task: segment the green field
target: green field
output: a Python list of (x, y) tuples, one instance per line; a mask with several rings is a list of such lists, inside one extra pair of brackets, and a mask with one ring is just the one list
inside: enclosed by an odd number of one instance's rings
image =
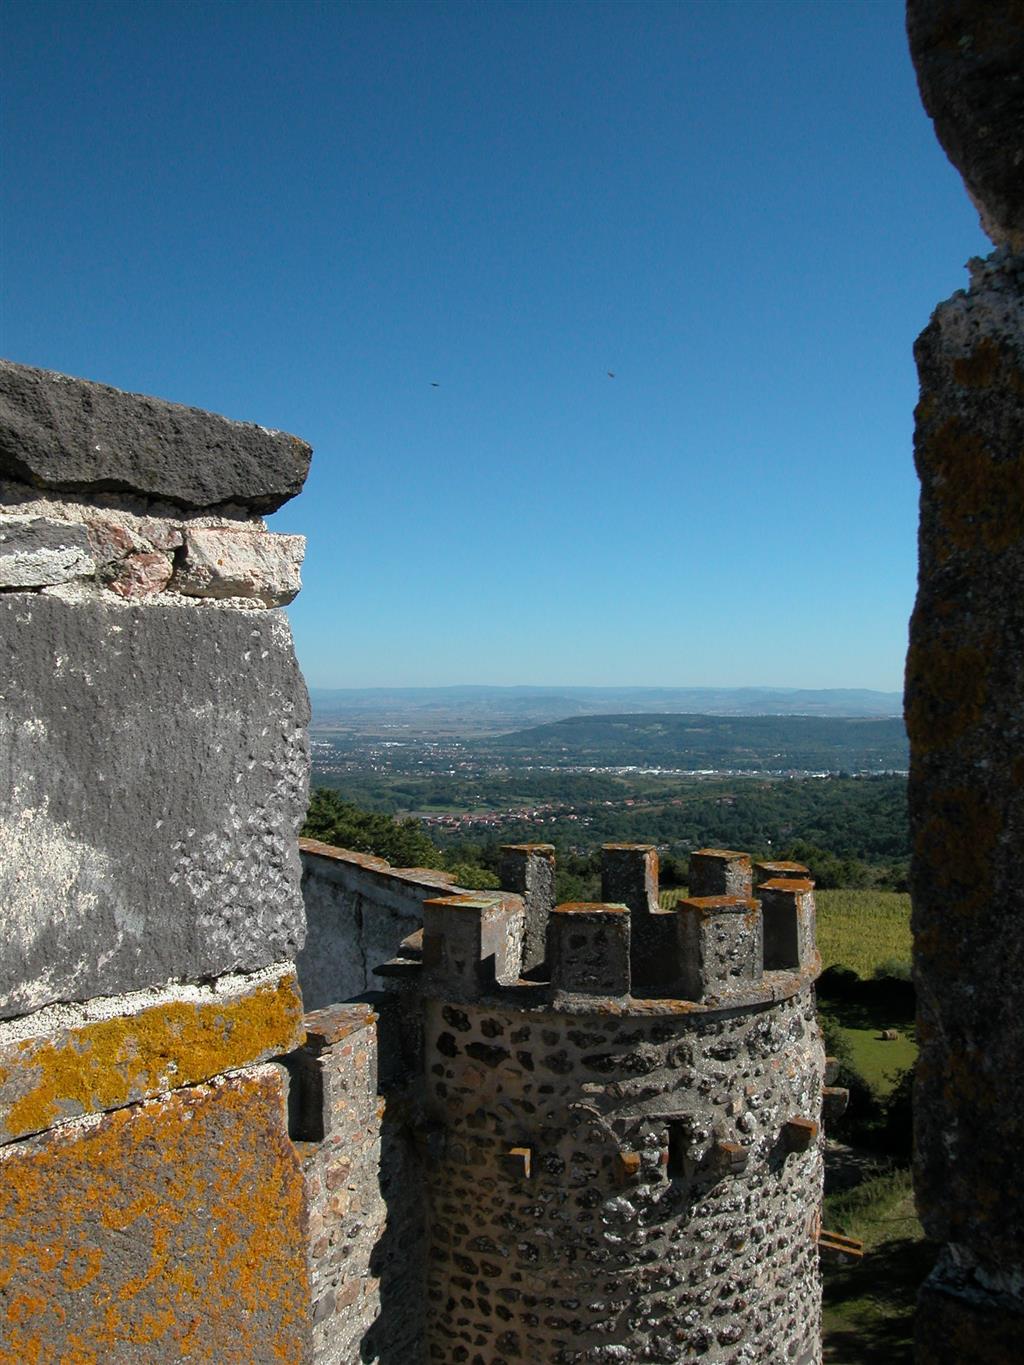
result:
[(816, 893), (818, 945), (824, 967), (839, 965), (850, 968), (866, 979), (875, 975), (879, 968), (888, 968), (891, 975), (901, 974), (893, 968), (901, 967), (908, 972), (911, 960), (910, 897), (904, 893), (866, 890), (829, 890)]
[[(856, 971), (862, 978), (869, 979), (882, 967), (889, 968), (892, 975), (909, 970), (911, 956), (910, 897), (904, 893), (868, 890), (827, 890), (816, 892), (817, 922), (817, 938), (824, 969), (838, 964)], [(669, 909), (688, 894), (685, 888), (671, 888), (660, 893), (659, 902), (663, 909)]]

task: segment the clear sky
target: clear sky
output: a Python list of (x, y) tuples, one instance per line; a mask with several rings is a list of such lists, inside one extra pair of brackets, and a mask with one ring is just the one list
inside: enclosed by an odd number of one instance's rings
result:
[(919, 105), (898, 0), (659, 3), (521, 3), (99, 2), (8, 0), (3, 14), (2, 351), (8, 357), (296, 432), (316, 450), (307, 490), (271, 523), (309, 536), (304, 591), (290, 611), (307, 680), (319, 686), (515, 683), (899, 687), (915, 573), (916, 483), (912, 467), (913, 339), (938, 301), (966, 283), (962, 262), (991, 248)]

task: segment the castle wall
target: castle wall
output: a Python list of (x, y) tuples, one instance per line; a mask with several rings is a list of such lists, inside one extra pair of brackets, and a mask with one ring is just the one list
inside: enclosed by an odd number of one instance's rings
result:
[(1010, 0), (912, 0), (907, 9), (911, 47), (925, 104), (998, 249), (986, 260), (970, 262), (970, 287), (939, 305), (915, 347), (921, 390), (916, 414), (915, 457), (921, 488), (919, 591), (910, 630), (906, 702), (911, 751), (910, 786), (913, 916), (920, 1056), (915, 1093), (915, 1189), (923, 1226), (943, 1249), (923, 1292), (918, 1317), (918, 1357), (923, 1365), (948, 1365), (972, 1358), (995, 1362), (1017, 1360), (1024, 1323), (1024, 1189), (1020, 1177), (1024, 1106), (1024, 1059), (1019, 1018), (1024, 960), (1024, 426), (1024, 192), (1020, 162), (1024, 134), (1024, 11)]
[(427, 1284), (431, 1360), (522, 1363), (816, 1360), (820, 1330), (817, 1233), (823, 1161), (817, 1141), (802, 1153), (788, 1150), (783, 1129), (793, 1115), (819, 1112), (822, 1079), (820, 1038), (811, 993), (805, 989), (780, 1005), (719, 1013), (604, 1011), (562, 1013), (428, 1002), (425, 1065), (429, 1112), (444, 1130), (445, 1144), (428, 1171), (431, 1246)]
[(294, 960), (305, 932), (295, 835), (306, 804), (308, 705), (280, 604), (295, 596), (303, 539), (267, 533), (260, 517), (301, 488), (310, 450), (292, 436), (47, 372), (0, 362), (0, 642), (6, 665), (0, 687), (0, 897), (5, 913), (5, 947), (0, 968), (0, 1360), (178, 1361), (191, 1355), (241, 1362), (310, 1359), (306, 1208), (301, 1166), (287, 1134), (286, 1073), (270, 1060), (295, 1048), (305, 1037)]
[(452, 889), (453, 879), (447, 874), (428, 869), (395, 869), (382, 859), (301, 838), (302, 886), (307, 926), (306, 943), (296, 959), (306, 1008), (317, 1009), (387, 986), (387, 980), (373, 970), (398, 955), (404, 940), (421, 929), (424, 899)]

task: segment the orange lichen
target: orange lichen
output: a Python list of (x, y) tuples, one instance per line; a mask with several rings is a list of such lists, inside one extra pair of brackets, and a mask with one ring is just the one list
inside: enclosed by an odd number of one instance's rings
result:
[(1024, 538), (1024, 458), (1019, 451), (1012, 451), (1003, 459), (994, 459), (983, 436), (958, 417), (951, 417), (930, 431), (919, 429), (918, 457), (922, 475), (932, 477), (932, 494), (941, 522), (950, 541), (958, 549), (969, 549), (979, 544), (990, 553), (999, 553)]
[(56, 1038), (28, 1038), (8, 1048), (0, 1069), (0, 1111), (8, 1109), (0, 1126), (7, 1138), (44, 1130), (60, 1118), (107, 1110), (282, 1053), (302, 1040), (302, 1007), (295, 976), (289, 974), (231, 999), (206, 1002), (169, 1001), (134, 1014), (86, 1023)]
[[(6, 1315), (0, 1361), (105, 1361), (119, 1358), (126, 1342), (147, 1344), (153, 1361), (206, 1358), (228, 1363), (270, 1358), (304, 1359), (309, 1293), (305, 1255), (303, 1186), (299, 1164), (285, 1133), (282, 1082), (277, 1070), (268, 1067), (107, 1114), (96, 1126), (60, 1129), (3, 1149), (0, 1212), (5, 1234), (0, 1250), (0, 1311)], [(64, 1246), (65, 1273), (39, 1278), (39, 1264), (56, 1246)]]

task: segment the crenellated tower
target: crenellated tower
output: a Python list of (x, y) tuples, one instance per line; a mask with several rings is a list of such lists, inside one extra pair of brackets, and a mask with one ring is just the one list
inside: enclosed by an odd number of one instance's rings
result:
[(813, 887), (802, 867), (759, 865), (742, 853), (705, 848), (691, 858), (689, 896), (670, 909), (659, 908), (657, 852), (645, 845), (614, 844), (603, 849), (602, 903), (553, 904), (553, 850), (541, 844), (508, 848), (502, 863), (508, 891), (438, 896), (425, 902), (421, 964), (407, 963), (422, 1013), (422, 1101), (426, 1118), (427, 1358), (492, 1365), (610, 1361), (817, 1362), (821, 1356), (817, 1237), (823, 1173), (820, 1128), (825, 1059), (814, 1007), (813, 983), (820, 966), (815, 944)]

